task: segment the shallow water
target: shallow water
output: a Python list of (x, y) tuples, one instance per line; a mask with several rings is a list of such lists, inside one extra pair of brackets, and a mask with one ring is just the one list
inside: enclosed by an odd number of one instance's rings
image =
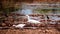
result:
[(32, 10), (33, 9), (23, 9), (21, 13), (26, 15), (34, 13), (32, 11)]

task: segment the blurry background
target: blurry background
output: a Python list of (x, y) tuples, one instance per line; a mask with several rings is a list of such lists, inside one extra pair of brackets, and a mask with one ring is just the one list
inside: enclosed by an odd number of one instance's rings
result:
[[(0, 27), (3, 27), (1, 28), (0, 29), (0, 34), (29, 34), (27, 33), (32, 34), (60, 34), (60, 0), (0, 0)], [(35, 26), (36, 28), (36, 26), (40, 28), (37, 29), (33, 29), (35, 28), (30, 29), (26, 29), (20, 30), (22, 29), (16, 29), (13, 27), (12, 26), (12, 25), (17, 24), (21, 24), (19, 23), (24, 23), (27, 25), (24, 27), (28, 26), (26, 27), (32, 26), (30, 27)], [(40, 24), (31, 24), (27, 22), (27, 18), (26, 15), (29, 15), (31, 19), (37, 20), (41, 22), (42, 22), (41, 26)], [(47, 23), (47, 24), (46, 25), (46, 23)], [(5, 27), (5, 28), (4, 29), (4, 27)], [(11, 27), (11, 30), (10, 28)], [(3, 29), (3, 30), (2, 31), (2, 29)]]

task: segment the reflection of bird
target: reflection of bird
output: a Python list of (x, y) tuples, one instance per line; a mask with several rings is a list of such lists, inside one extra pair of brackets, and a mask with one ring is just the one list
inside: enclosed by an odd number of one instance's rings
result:
[(40, 23), (42, 23), (36, 20), (30, 19), (28, 15), (26, 15), (28, 19), (28, 21), (27, 22), (36, 24)]
[(16, 25), (12, 25), (17, 28), (22, 28), (27, 24), (20, 24)]

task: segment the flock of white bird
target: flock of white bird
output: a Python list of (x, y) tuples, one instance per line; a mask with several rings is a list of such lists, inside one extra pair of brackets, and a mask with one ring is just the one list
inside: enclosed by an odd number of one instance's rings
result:
[[(27, 22), (30, 23), (37, 24), (41, 24), (42, 22), (32, 19), (31, 20), (29, 15), (26, 15), (28, 20)], [(12, 25), (17, 28), (22, 28), (27, 24), (20, 24), (16, 25)], [(51, 18), (55, 20), (60, 20), (60, 18), (54, 17)]]
[[(42, 23), (38, 21), (33, 19), (30, 19), (29, 15), (26, 15), (28, 20), (27, 22), (36, 24), (40, 23)], [(16, 25), (12, 25), (17, 28), (22, 28), (27, 24), (20, 24)]]

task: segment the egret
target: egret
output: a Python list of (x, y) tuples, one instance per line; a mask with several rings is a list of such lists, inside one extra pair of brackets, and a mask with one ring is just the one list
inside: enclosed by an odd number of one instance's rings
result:
[(20, 24), (16, 25), (12, 25), (17, 28), (22, 28), (27, 24)]
[(28, 20), (27, 22), (36, 24), (40, 23), (42, 23), (36, 20), (30, 19), (29, 15), (26, 15)]

